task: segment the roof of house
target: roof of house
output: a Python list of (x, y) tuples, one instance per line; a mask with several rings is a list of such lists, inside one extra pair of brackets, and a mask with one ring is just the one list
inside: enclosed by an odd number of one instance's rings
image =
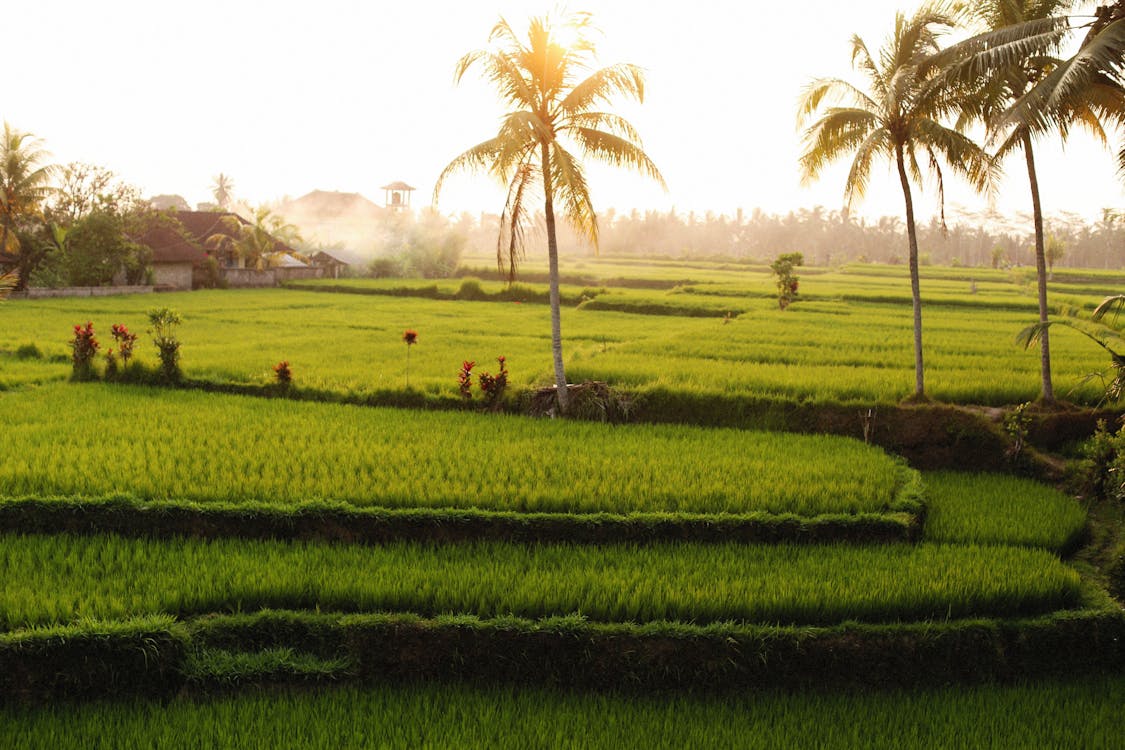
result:
[(315, 190), (299, 198), (288, 201), (279, 207), (279, 212), (292, 220), (312, 218), (323, 221), (344, 217), (353, 218), (379, 218), (385, 214), (385, 210), (359, 193), (348, 193), (332, 191)]
[[(206, 245), (208, 239), (215, 235), (230, 235), (225, 222), (226, 217), (234, 217), (241, 226), (249, 226), (250, 222), (235, 213), (223, 211), (175, 211), (172, 215), (183, 225), (188, 234), (201, 245)], [(274, 238), (274, 252), (290, 254), (295, 252), (293, 248)]]
[(350, 265), (349, 263), (331, 254), (324, 251), (319, 251), (310, 257), (314, 264), (323, 265)]
[(207, 256), (205, 251), (168, 226), (155, 226), (141, 234), (135, 241), (152, 249), (152, 263), (182, 263), (189, 262), (195, 265), (202, 263)]
[(381, 187), (384, 190), (401, 191), (405, 190), (412, 191), (417, 189), (401, 181), (397, 181)]

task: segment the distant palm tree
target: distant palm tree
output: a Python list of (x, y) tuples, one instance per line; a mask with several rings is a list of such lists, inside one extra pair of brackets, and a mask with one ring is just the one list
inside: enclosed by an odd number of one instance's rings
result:
[(6, 299), (10, 293), (15, 287), (18, 281), (18, 276), (12, 272), (0, 275), (0, 300)]
[[(643, 150), (637, 132), (625, 118), (600, 109), (616, 95), (643, 101), (644, 73), (634, 65), (619, 64), (590, 71), (596, 47), (588, 36), (592, 28), (589, 15), (578, 13), (559, 20), (549, 16), (531, 19), (526, 41), (522, 40), (507, 22), (501, 18), (488, 37), (495, 49), (469, 52), (457, 64), (455, 77), (458, 82), (470, 68), (479, 64), (510, 109), (503, 118), (498, 134), (456, 157), (440, 174), (433, 194), (436, 202), (445, 178), (461, 169), (486, 171), (494, 175), (509, 188), (497, 246), (498, 266), (506, 265), (509, 280), (514, 279), (517, 265), (524, 252), (525, 232), (532, 219), (532, 193), (541, 186), (548, 247), (553, 362), (559, 411), (566, 414), (568, 406), (567, 382), (563, 365), (555, 204), (560, 204), (565, 218), (597, 248), (598, 226), (583, 166), (572, 150), (576, 145), (584, 156), (635, 169), (664, 184), (658, 169)], [(573, 41), (563, 43), (563, 32), (573, 35)]]
[(920, 183), (924, 175), (920, 155), (937, 176), (939, 196), (943, 196), (943, 177), (938, 155), (979, 190), (990, 186), (995, 165), (982, 148), (961, 133), (940, 122), (956, 110), (954, 93), (932, 84), (934, 77), (933, 57), (940, 51), (939, 38), (955, 25), (953, 17), (938, 6), (925, 5), (911, 17), (897, 13), (894, 32), (876, 59), (859, 36), (852, 37), (852, 63), (867, 78), (867, 92), (839, 78), (817, 79), (806, 88), (799, 103), (799, 126), (813, 120), (804, 132), (805, 150), (799, 161), (804, 180), (814, 180), (829, 163), (845, 155), (852, 155), (852, 163), (844, 189), (847, 207), (866, 192), (874, 159), (884, 156), (895, 163), (904, 195), (913, 306), (915, 369), (915, 398), (924, 398), (921, 307), (918, 266), (918, 246), (910, 179)]
[[(1018, 149), (1024, 153), (1030, 186), (1038, 284), (1038, 301), (1040, 322), (1048, 321), (1047, 292), (1048, 268), (1043, 215), (1033, 148), (1034, 132), (1029, 124), (1011, 119), (1010, 110), (1021, 105), (1038, 84), (1066, 65), (1065, 61), (1048, 54), (1052, 45), (1045, 42), (1035, 55), (994, 57), (986, 70), (976, 65), (971, 94), (962, 98), (963, 125), (976, 120), (986, 124), (997, 147), (996, 158), (1002, 159)], [(1107, 80), (1095, 78), (1082, 88), (1075, 90), (1061, 106), (1066, 109), (1066, 125), (1056, 122), (1058, 134), (1065, 140), (1071, 123), (1083, 125), (1105, 144), (1107, 139), (1103, 123), (1125, 112), (1125, 93)], [(1074, 0), (978, 0), (968, 8), (970, 15), (988, 29), (987, 35), (1044, 21), (1050, 27), (1058, 24), (1061, 15), (1074, 4)], [(1043, 327), (1038, 338), (1041, 351), (1041, 399), (1048, 403), (1054, 401), (1048, 329)], [(964, 61), (966, 53), (989, 53), (974, 38), (945, 50), (942, 57), (951, 60), (939, 64), (956, 69), (974, 68), (974, 60)]]
[(271, 259), (285, 252), (279, 243), (289, 244), (299, 242), (300, 236), (296, 227), (286, 222), (265, 206), (256, 209), (253, 222), (246, 222), (233, 214), (224, 215), (221, 220), (225, 232), (211, 235), (206, 241), (207, 246), (220, 250), (231, 252), (234, 256), (242, 260), (246, 266), (260, 270), (264, 269), (268, 266)]
[[(36, 214), (42, 202), (51, 192), (50, 181), (55, 168), (43, 164), (48, 155), (37, 138), (30, 134), (15, 130), (5, 121), (0, 139), (0, 252), (16, 254), (19, 249), (19, 244), (14, 231), (20, 217)], [(19, 287), (26, 285), (26, 279), (20, 274)]]
[(225, 210), (229, 207), (233, 199), (233, 194), (234, 184), (232, 179), (223, 173), (220, 173), (213, 178), (212, 189), (212, 193), (218, 206)]

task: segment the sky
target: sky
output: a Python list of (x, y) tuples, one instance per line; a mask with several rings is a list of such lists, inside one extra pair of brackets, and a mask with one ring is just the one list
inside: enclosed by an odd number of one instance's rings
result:
[[(11, 71), (0, 88), (0, 118), (41, 138), (56, 162), (83, 161), (107, 167), (148, 194), (178, 193), (192, 203), (209, 200), (214, 176), (221, 172), (233, 178), (236, 196), (252, 204), (297, 196), (315, 189), (359, 192), (382, 204), (381, 186), (400, 179), (415, 187), (414, 206), (429, 205), (435, 178), (454, 156), (495, 134), (503, 108), (486, 84), (472, 73), (455, 86), (453, 68), (463, 53), (486, 46), (489, 29), (503, 15), (517, 30), (555, 4), (450, 0), (390, 3), (370, 0), (264, 1), (203, 0), (177, 5), (143, 0), (35, 0), (10, 9), (3, 53)], [(675, 4), (616, 0), (588, 0), (565, 7), (591, 12), (599, 29), (599, 63), (634, 62), (647, 72), (646, 101), (616, 108), (633, 122), (669, 186), (667, 192), (646, 178), (605, 168), (590, 167), (595, 207), (732, 213), (739, 208), (777, 213), (818, 205), (841, 208), (846, 163), (831, 170), (813, 185), (801, 186), (797, 161), (802, 148), (795, 107), (802, 87), (817, 76), (851, 77), (849, 39), (854, 32), (878, 48), (892, 28), (895, 11), (916, 9), (916, 2), (812, 0), (784, 4), (703, 0)], [(1065, 150), (1052, 138), (1038, 148), (1044, 207), (1048, 213), (1070, 210), (1092, 218), (1125, 202), (1109, 154), (1086, 136), (1073, 136)], [(463, 175), (447, 182), (438, 207), (443, 213), (500, 211), (504, 193), (485, 175)], [(868, 196), (852, 210), (871, 217), (902, 214), (902, 193), (890, 168), (876, 170)], [(1011, 160), (994, 207), (1007, 215), (1029, 208), (1023, 161)], [(989, 205), (959, 184), (946, 184), (947, 201), (977, 211)], [(937, 205), (933, 185), (915, 200), (923, 220)]]

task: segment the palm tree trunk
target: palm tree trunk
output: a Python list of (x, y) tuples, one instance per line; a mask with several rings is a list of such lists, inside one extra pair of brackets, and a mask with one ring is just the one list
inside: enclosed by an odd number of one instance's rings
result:
[(549, 276), (549, 299), (551, 319), (552, 351), (556, 385), (556, 394), (560, 415), (566, 415), (569, 404), (569, 395), (563, 361), (561, 327), (561, 303), (559, 287), (559, 272), (555, 217), (553, 207), (553, 193), (550, 182), (550, 155), (548, 145), (544, 143), (541, 147), (545, 203), (544, 210), (548, 244)]
[(914, 396), (918, 399), (924, 398), (924, 378), (922, 340), (922, 325), (917, 238), (910, 184), (905, 168), (903, 147), (900, 143), (896, 148), (896, 161), (904, 196), (909, 247), (909, 263), (913, 308), (913, 324), (916, 384)]
[[(1048, 319), (1047, 294), (1047, 276), (1043, 219), (1037, 176), (1030, 133), (1024, 132), (1023, 137), (1023, 148), (1027, 164), (1033, 207), (1033, 218), (1035, 237), (1035, 249), (1038, 284), (1038, 302), (1040, 322), (1046, 323)], [(1041, 354), (1042, 400), (1050, 404), (1054, 399), (1050, 360), (1048, 329), (1044, 327), (1040, 338)]]

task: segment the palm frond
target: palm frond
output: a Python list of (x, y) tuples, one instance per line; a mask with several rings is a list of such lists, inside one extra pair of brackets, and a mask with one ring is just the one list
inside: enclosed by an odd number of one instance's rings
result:
[(560, 111), (567, 114), (575, 114), (589, 111), (594, 105), (610, 102), (617, 94), (642, 103), (644, 98), (645, 82), (643, 70), (636, 65), (620, 64), (599, 69), (573, 87), (567, 95), (559, 104)]
[(663, 176), (648, 155), (636, 144), (622, 137), (596, 129), (581, 127), (567, 130), (586, 153), (610, 165), (627, 167), (655, 180), (662, 188), (667, 189)]
[(596, 250), (598, 246), (599, 233), (596, 215), (592, 205), (589, 189), (583, 169), (574, 157), (557, 143), (551, 150), (551, 168), (550, 183), (556, 197), (562, 202), (567, 219), (577, 232), (586, 238)]
[(5, 299), (15, 288), (18, 282), (18, 275), (14, 272), (10, 272), (0, 276), (0, 300)]
[(1112, 314), (1115, 325), (1118, 317), (1125, 308), (1125, 295), (1113, 295), (1105, 298), (1095, 309), (1091, 316), (1091, 320), (1096, 321), (1100, 321), (1108, 314)]
[(821, 171), (830, 163), (853, 150), (866, 140), (872, 132), (880, 130), (880, 123), (875, 115), (866, 109), (852, 108), (835, 108), (829, 110), (805, 131), (803, 138), (806, 145), (800, 159), (801, 176), (804, 185), (818, 177)]
[(525, 256), (527, 230), (531, 223), (531, 214), (528, 204), (528, 197), (539, 176), (539, 171), (531, 162), (524, 162), (517, 170), (509, 186), (504, 209), (501, 216), (501, 229), (497, 241), (497, 266), (500, 273), (506, 276), (510, 284), (515, 281), (518, 266)]

